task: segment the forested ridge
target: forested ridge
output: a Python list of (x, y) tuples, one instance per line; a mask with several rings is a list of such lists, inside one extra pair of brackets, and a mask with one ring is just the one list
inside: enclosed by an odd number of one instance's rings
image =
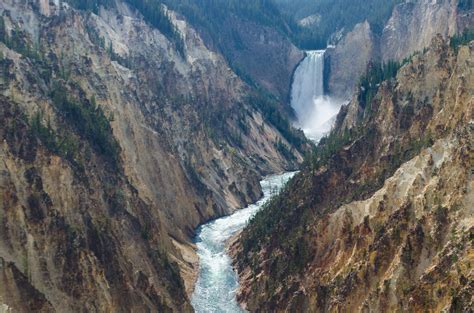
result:
[[(245, 47), (228, 22), (233, 15), (256, 23), (274, 28), (288, 36), (301, 49), (324, 49), (328, 43), (337, 40), (335, 33), (349, 31), (358, 23), (367, 20), (376, 33), (381, 33), (386, 22), (390, 16), (395, 6), (404, 0), (369, 0), (362, 2), (347, 0), (317, 0), (313, 1), (305, 0), (216, 0), (125, 0), (133, 7), (140, 11), (147, 20), (165, 34), (176, 46), (181, 53), (184, 48), (181, 37), (172, 24), (162, 6), (163, 4), (185, 16), (189, 22), (207, 35), (224, 55), (228, 56), (229, 52), (223, 42), (232, 41), (236, 47)], [(97, 14), (100, 6), (110, 7), (115, 3), (110, 0), (67, 0), (70, 4), (79, 9), (93, 11)], [(460, 10), (473, 10), (473, 0), (458, 0), (458, 6)], [(300, 22), (305, 19), (309, 19), (304, 23)]]
[[(347, 0), (319, 0), (315, 1), (301, 0), (230, 0), (226, 1), (216, 0), (126, 0), (130, 5), (140, 11), (147, 21), (156, 27), (175, 43), (178, 50), (183, 51), (182, 40), (179, 34), (173, 26), (162, 6), (163, 4), (185, 16), (188, 22), (206, 34), (217, 48), (227, 57), (229, 50), (223, 42), (232, 41), (236, 47), (245, 47), (229, 22), (233, 17), (249, 20), (258, 24), (274, 28), (288, 36), (300, 49), (316, 49), (325, 48), (332, 35), (339, 31), (349, 31), (357, 23), (367, 20), (376, 32), (381, 32), (395, 5), (403, 1), (401, 0), (370, 0), (363, 3)], [(100, 6), (110, 7), (115, 4), (109, 0), (66, 0), (76, 8), (98, 12)], [(314, 17), (314, 22), (310, 25), (303, 26), (297, 21), (312, 16)], [(472, 0), (461, 0), (458, 5), (463, 8), (472, 8)]]
[[(368, 0), (363, 2), (348, 0), (318, 0), (314, 1), (302, 0), (275, 0), (275, 2), (290, 22), (292, 29), (294, 41), (301, 49), (316, 49), (325, 48), (329, 40), (334, 40), (331, 36), (339, 31), (346, 32), (351, 30), (356, 24), (367, 20), (375, 32), (381, 32), (385, 23), (391, 15), (394, 6), (404, 1), (400, 0)], [(311, 19), (306, 26), (298, 22), (307, 17)]]
[[(124, 0), (132, 7), (139, 11), (148, 22), (159, 30), (174, 44), (177, 51), (182, 55), (184, 55), (184, 45), (182, 36), (171, 21), (169, 15), (163, 6), (162, 1), (154, 0)], [(90, 11), (98, 15), (101, 6), (103, 7), (110, 8), (115, 6), (115, 2), (111, 0), (65, 0), (74, 7), (81, 10)]]

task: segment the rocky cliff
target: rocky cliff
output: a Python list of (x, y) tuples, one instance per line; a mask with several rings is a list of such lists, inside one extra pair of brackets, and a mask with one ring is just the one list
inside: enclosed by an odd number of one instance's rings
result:
[(453, 35), (458, 32), (457, 14), (458, 16), (457, 0), (445, 0), (441, 1), (410, 1), (400, 4), (395, 7), (391, 17), (385, 26), (381, 38), (381, 57), (383, 61), (392, 60), (401, 60), (415, 51), (419, 51), (428, 46), (435, 35), (440, 34), (445, 38)]
[(278, 9), (272, 1), (262, 0), (232, 0), (215, 2), (211, 0), (194, 1), (190, 0), (162, 0), (190, 21), (210, 49), (220, 52), (226, 59), (233, 70), (241, 76), (248, 83), (264, 90), (283, 102), (288, 101), (292, 72), (304, 56), (302, 51), (296, 48), (290, 39), (292, 31), (288, 21)]
[(355, 77), (364, 73), (370, 60), (373, 59), (376, 54), (377, 49), (375, 36), (372, 32), (368, 21), (355, 25), (353, 30), (343, 37), (341, 41), (334, 47), (327, 49), (325, 60), (326, 91), (337, 98), (343, 98), (352, 95), (356, 81)]
[(258, 198), (261, 192), (258, 180), (265, 174), (295, 168), (302, 159), (300, 152), (305, 144), (302, 135), (292, 130), (280, 112), (279, 106), (242, 81), (230, 68), (222, 56), (207, 47), (197, 31), (180, 16), (168, 10), (172, 23), (183, 38), (184, 52), (177, 51), (175, 44), (145, 20), (140, 13), (119, 0), (108, 10), (102, 7), (97, 14), (73, 9), (65, 2), (7, 0), (0, 3), (1, 20), (0, 27), (0, 119), (2, 123), (0, 156), (0, 272), (0, 305), (15, 311), (89, 311), (93, 312), (144, 311), (192, 311), (186, 291), (191, 291), (196, 262), (190, 239), (196, 226), (208, 219), (226, 214)]
[(300, 174), (291, 180), (281, 195), (273, 199), (255, 218), (232, 247), (236, 267), (241, 278), (240, 301), (250, 311), (276, 312), (381, 311), (469, 312), (473, 305), (473, 186), (473, 119), (474, 69), (473, 64), (474, 42), (454, 50), (439, 35), (425, 53), (414, 56), (410, 62), (401, 68), (395, 78), (378, 85), (376, 96), (368, 100), (359, 94), (339, 115), (336, 129), (319, 146)]
[(268, 90), (278, 97), (283, 101), (287, 101), (289, 97), (291, 85), (291, 79), (293, 72), (298, 64), (304, 58), (303, 52), (298, 49), (290, 42), (289, 38), (277, 30), (271, 27), (256, 27), (255, 23), (243, 20), (231, 20), (230, 23), (234, 26), (234, 31), (240, 39), (243, 44), (240, 46), (232, 46), (230, 55), (232, 60), (236, 66), (246, 73), (259, 85)]
[(336, 97), (349, 99), (352, 94), (360, 76), (365, 72), (367, 64), (371, 61), (384, 62), (391, 60), (396, 60), (400, 61), (417, 51), (421, 51), (430, 44), (432, 38), (438, 34), (446, 38), (471, 27), (474, 23), (474, 12), (472, 8), (460, 9), (458, 5), (459, 0), (444, 0), (438, 1), (423, 0), (419, 1), (404, 1), (395, 7), (390, 18), (385, 25), (381, 33), (374, 33), (367, 21), (356, 25), (352, 31), (347, 33), (335, 48), (328, 51), (328, 92)]

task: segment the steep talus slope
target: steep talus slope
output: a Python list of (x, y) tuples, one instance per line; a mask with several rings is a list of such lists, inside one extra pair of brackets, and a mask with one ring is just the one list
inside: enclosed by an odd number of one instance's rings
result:
[(261, 175), (295, 168), (302, 159), (300, 152), (305, 143), (302, 135), (291, 129), (276, 105), (243, 82), (229, 67), (222, 56), (208, 49), (197, 32), (181, 17), (169, 12), (173, 24), (183, 36), (184, 54), (177, 51), (175, 44), (145, 21), (140, 14), (119, 0), (109, 9), (100, 8), (98, 15), (73, 9), (63, 2), (6, 0), (1, 2), (0, 54), (1, 132), (0, 186), (1, 204), (0, 222), (1, 228), (0, 245), (1, 271), (0, 304), (16, 311), (40, 310), (108, 312), (127, 311), (191, 311), (186, 291), (191, 290), (195, 272), (195, 257), (190, 241), (195, 227), (208, 219), (226, 214), (257, 199), (261, 193), (259, 182)]
[[(71, 130), (68, 124), (60, 121), (62, 141), (70, 139), (79, 143), (73, 159), (65, 159), (51, 153), (51, 149), (38, 141), (36, 126), (29, 126), (18, 104), (2, 96), (0, 114), (4, 125), (1, 132), (1, 170), (2, 202), (0, 251), (2, 256), (2, 288), (1, 301), (15, 311), (29, 312), (36, 309), (52, 307), (62, 311), (111, 311), (153, 308), (165, 311), (171, 309), (189, 311), (190, 307), (186, 300), (183, 283), (176, 265), (170, 263), (166, 251), (172, 251), (173, 247), (162, 226), (155, 207), (146, 204), (138, 196), (137, 190), (129, 184), (121, 169), (108, 157), (98, 152), (91, 142), (84, 141)], [(33, 309), (27, 305), (33, 301), (37, 307)]]
[(334, 48), (327, 51), (327, 91), (334, 96), (342, 98), (349, 98), (352, 94), (360, 76), (365, 72), (367, 66), (371, 61), (382, 62), (393, 60), (400, 61), (417, 51), (421, 51), (429, 45), (433, 37), (439, 34), (446, 38), (470, 28), (474, 25), (474, 12), (472, 7), (460, 8), (457, 0), (445, 0), (437, 1), (425, 0), (415, 1), (407, 0), (395, 6), (389, 19), (385, 24), (382, 31), (378, 32), (366, 21), (356, 25), (352, 31), (348, 32)]
[(474, 277), (473, 272), (473, 186), (472, 173), (474, 68), (473, 61), (474, 45), (463, 46), (457, 51), (448, 47), (441, 37), (437, 37), (427, 52), (416, 56), (400, 69), (396, 78), (381, 84), (375, 97), (368, 103), (354, 99), (339, 115), (337, 125), (331, 136), (320, 144), (315, 155), (288, 185), (281, 195), (272, 200), (242, 233), (232, 249), (241, 280), (239, 299), (251, 311), (277, 312), (374, 311), (469, 311), (473, 304)]

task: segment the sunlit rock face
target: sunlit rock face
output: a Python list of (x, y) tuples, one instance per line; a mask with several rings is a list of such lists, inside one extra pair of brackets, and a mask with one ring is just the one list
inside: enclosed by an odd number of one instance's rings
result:
[(404, 3), (396, 6), (391, 17), (384, 28), (381, 39), (381, 57), (383, 61), (392, 60), (400, 60), (408, 56), (415, 51), (421, 50), (429, 45), (432, 39), (436, 34), (440, 34), (445, 38), (454, 34), (458, 31), (457, 18), (458, 13), (456, 0), (446, 0), (436, 1), (424, 0)]
[(360, 76), (365, 72), (368, 62), (377, 56), (376, 49), (376, 43), (370, 26), (368, 21), (355, 25), (354, 29), (344, 36), (342, 40), (334, 47), (329, 49), (326, 57), (327, 75), (325, 78), (327, 82), (328, 93), (334, 97), (344, 99), (349, 99), (352, 94)]
[(359, 78), (365, 71), (369, 62), (386, 62), (390, 60), (396, 60), (400, 61), (414, 53), (422, 50), (429, 45), (433, 37), (439, 34), (444, 38), (462, 31), (474, 23), (474, 16), (473, 11), (463, 11), (457, 8), (458, 1), (448, 0), (433, 1), (429, 0), (407, 1), (396, 6), (380, 34), (374, 33), (368, 22), (363, 22), (357, 25), (343, 37), (335, 47), (328, 50), (327, 57), (327, 88), (330, 95), (345, 99), (350, 99)]

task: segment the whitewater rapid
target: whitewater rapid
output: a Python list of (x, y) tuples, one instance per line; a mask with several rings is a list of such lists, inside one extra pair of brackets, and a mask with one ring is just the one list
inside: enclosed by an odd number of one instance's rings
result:
[(301, 128), (310, 139), (317, 141), (322, 137), (329, 132), (335, 120), (335, 118), (340, 109), (342, 102), (328, 96), (324, 95), (324, 60), (325, 50), (316, 50), (312, 51), (306, 51), (306, 55), (295, 71), (291, 91), (291, 105), (296, 113), (297, 121), (295, 126)]
[(238, 288), (238, 278), (232, 267), (230, 258), (226, 251), (226, 241), (246, 226), (249, 220), (261, 208), (263, 204), (279, 191), (283, 186), (295, 173), (291, 172), (272, 176), (260, 181), (264, 196), (256, 203), (236, 212), (232, 215), (217, 219), (201, 226), (197, 230), (196, 242), (198, 255), (200, 260), (200, 266), (198, 278), (191, 301), (194, 308), (197, 313), (224, 313), (245, 312), (238, 304), (236, 300), (236, 292)]

